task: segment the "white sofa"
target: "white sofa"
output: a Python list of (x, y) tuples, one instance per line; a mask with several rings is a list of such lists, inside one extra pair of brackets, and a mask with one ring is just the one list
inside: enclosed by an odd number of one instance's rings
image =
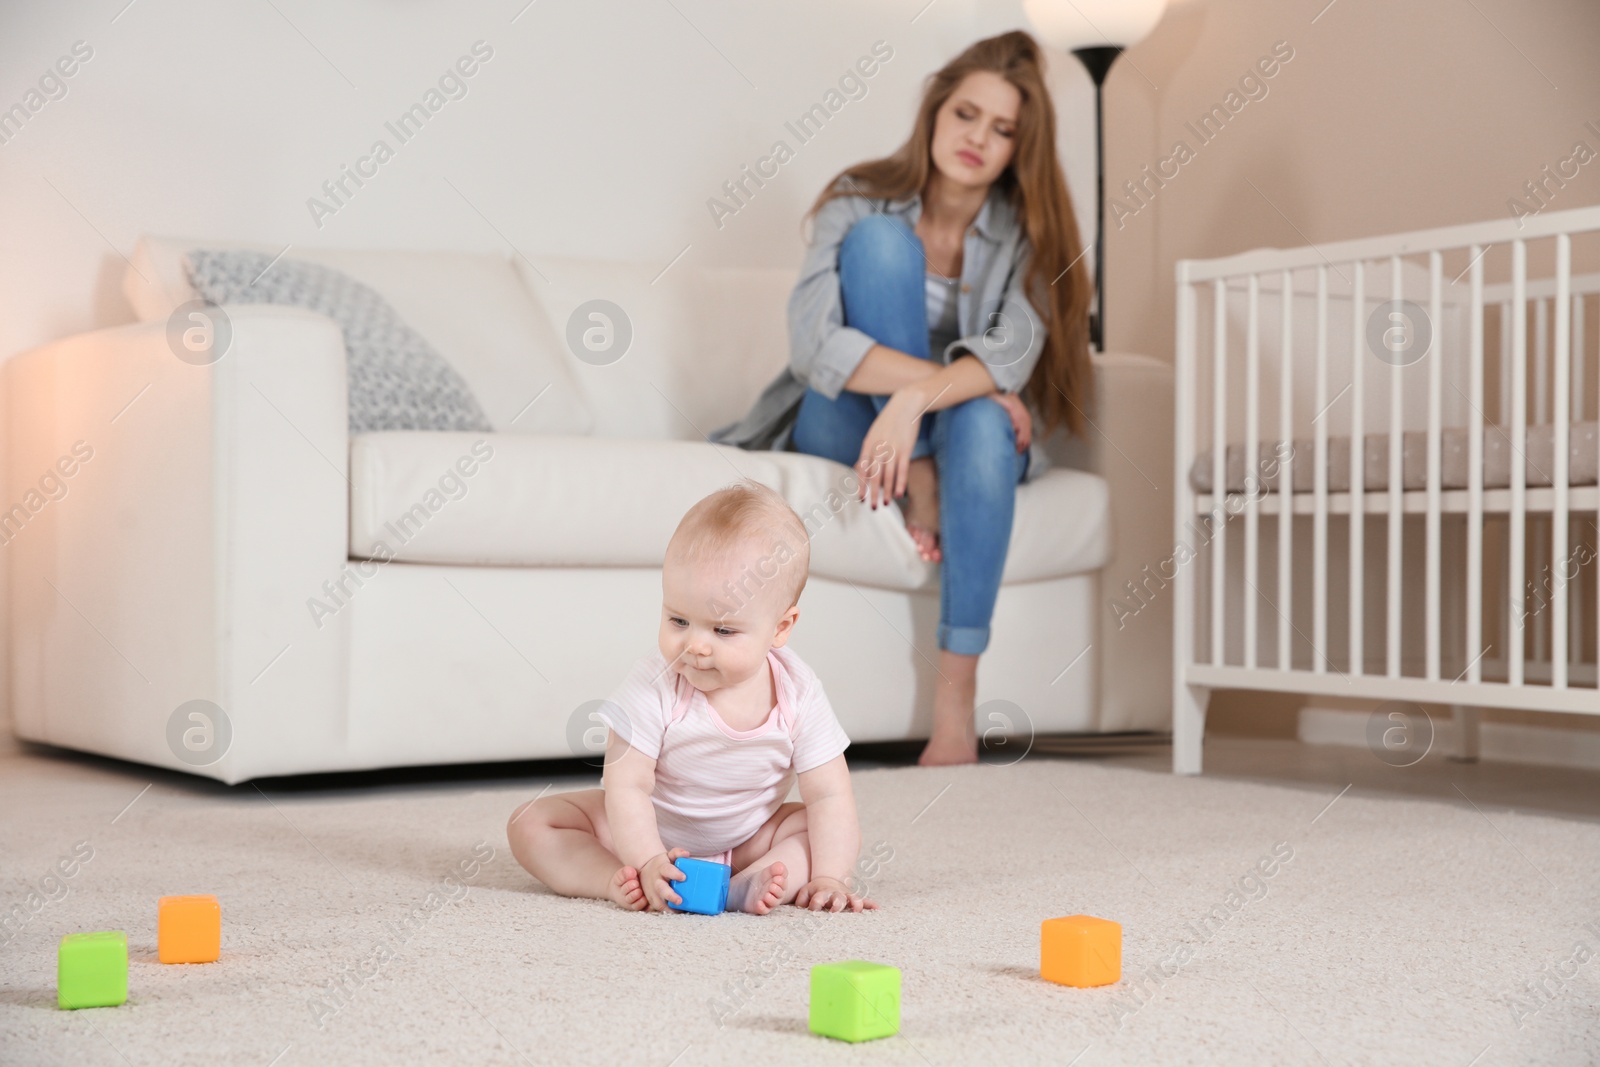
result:
[[(179, 261), (188, 247), (264, 247), (225, 242), (143, 238), (123, 286), (139, 322), (70, 337), (17, 356), (7, 364), (10, 499), (22, 505), (0, 517), (10, 571), (12, 709), (19, 737), (239, 782), (262, 776), (406, 765), (569, 757), (581, 751), (586, 705), (608, 696), (630, 662), (656, 648), (663, 547), (686, 508), (708, 492), (745, 474), (777, 489), (814, 525), (812, 568), (793, 645), (818, 671), (852, 740), (925, 738), (931, 721), (938, 607), (937, 568), (921, 562), (896, 510), (829, 503), (850, 470), (820, 457), (712, 446), (702, 434), (739, 416), (786, 359), (785, 308), (794, 270), (745, 270), (450, 253), (291, 250), (371, 284), (464, 375), (497, 432), (348, 434), (344, 346), (335, 322), (312, 312), (260, 305), (227, 307), (233, 340), (216, 362), (179, 360), (169, 342), (169, 315), (193, 296)], [(1094, 441), (1052, 440), (1057, 467), (1019, 489), (1014, 535), (978, 685), (979, 731), (1051, 732), (1166, 731), (1170, 723), (1170, 613), (1159, 599), (1119, 631), (1110, 605), (1125, 581), (1166, 554), (1171, 529), (1172, 379), (1167, 365), (1142, 356), (1099, 355)], [(634, 329), (628, 354), (606, 367), (577, 360), (563, 341), (573, 308), (597, 296), (623, 307)], [(198, 698), (222, 707), (232, 732), (224, 753), (202, 767), (178, 758), (169, 734), (178, 707)]]

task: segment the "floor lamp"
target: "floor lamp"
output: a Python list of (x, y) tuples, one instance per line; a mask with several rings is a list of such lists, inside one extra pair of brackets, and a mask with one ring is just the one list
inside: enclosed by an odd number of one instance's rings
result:
[(1038, 37), (1046, 46), (1073, 52), (1083, 64), (1095, 85), (1097, 222), (1095, 237), (1095, 309), (1090, 318), (1090, 341), (1096, 351), (1104, 352), (1105, 297), (1104, 286), (1105, 215), (1102, 86), (1110, 67), (1123, 50), (1143, 39), (1161, 18), (1168, 0), (1024, 0), (1023, 8)]

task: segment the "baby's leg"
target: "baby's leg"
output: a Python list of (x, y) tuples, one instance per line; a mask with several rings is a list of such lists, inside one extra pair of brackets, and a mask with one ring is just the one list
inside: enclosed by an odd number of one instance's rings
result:
[(648, 904), (640, 884), (638, 869), (622, 864), (613, 852), (605, 810), (603, 789), (586, 789), (548, 796), (522, 805), (513, 813), (506, 829), (512, 853), (523, 868), (560, 895), (610, 899), (629, 910), (643, 910)]
[[(751, 839), (735, 849), (734, 864), (740, 873), (730, 881), (728, 908), (764, 915), (780, 904), (791, 902), (810, 878), (809, 841), (804, 804), (793, 803), (784, 805)], [(752, 859), (746, 858), (753, 852), (758, 854)]]

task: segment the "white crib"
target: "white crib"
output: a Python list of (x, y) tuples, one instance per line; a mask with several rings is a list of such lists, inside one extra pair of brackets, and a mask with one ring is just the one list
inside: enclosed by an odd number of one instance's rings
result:
[(1449, 706), (1470, 739), (1482, 707), (1600, 714), (1596, 664), (1600, 657), (1600, 572), (1596, 533), (1600, 354), (1584, 323), (1600, 324), (1600, 271), (1600, 231), (1600, 206), (1292, 249), (1260, 249), (1226, 258), (1177, 262), (1175, 550), (1122, 592), (1126, 612), (1158, 596), (1174, 595), (1174, 771), (1199, 773), (1207, 700), (1213, 688), (1248, 689)]

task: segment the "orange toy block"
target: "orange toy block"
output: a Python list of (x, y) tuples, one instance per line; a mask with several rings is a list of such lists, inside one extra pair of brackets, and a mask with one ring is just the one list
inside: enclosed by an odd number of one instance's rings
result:
[(214, 895), (161, 896), (158, 907), (158, 957), (162, 964), (191, 963), (204, 963), (216, 961), (220, 953), (220, 906)]
[(1121, 972), (1121, 925), (1115, 922), (1086, 915), (1074, 915), (1042, 921), (1041, 938), (1041, 977), (1051, 981), (1077, 987), (1094, 987), (1118, 982)]

